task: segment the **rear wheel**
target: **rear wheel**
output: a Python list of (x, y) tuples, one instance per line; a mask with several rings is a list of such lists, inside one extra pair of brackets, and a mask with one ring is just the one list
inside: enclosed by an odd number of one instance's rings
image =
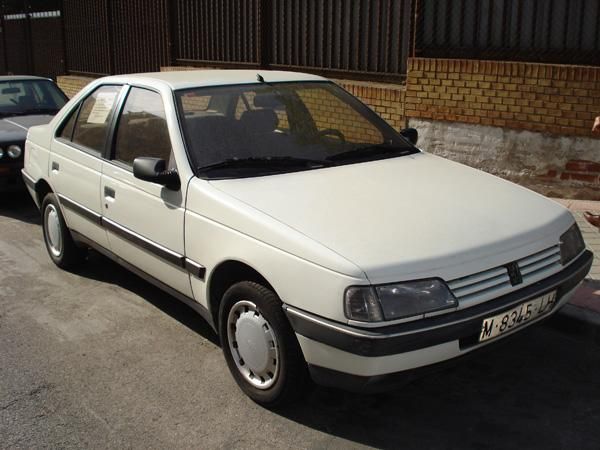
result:
[(83, 260), (84, 253), (74, 242), (64, 220), (56, 196), (50, 192), (44, 198), (42, 205), (42, 221), (44, 240), (49, 255), (53, 262), (59, 267), (64, 269), (68, 269), (72, 268)]
[(220, 311), (220, 334), (223, 352), (230, 370), (239, 386), (251, 399), (260, 404), (271, 407), (284, 404), (292, 401), (303, 393), (309, 385), (308, 371), (300, 347), (283, 311), (281, 302), (273, 291), (257, 283), (245, 281), (236, 284), (229, 288), (224, 295)]

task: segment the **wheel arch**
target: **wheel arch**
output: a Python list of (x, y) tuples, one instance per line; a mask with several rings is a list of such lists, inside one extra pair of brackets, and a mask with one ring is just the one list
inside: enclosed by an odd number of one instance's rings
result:
[(36, 182), (34, 187), (36, 194), (38, 206), (41, 208), (44, 197), (49, 193), (53, 193), (54, 192), (51, 186), (46, 180), (42, 178)]
[(218, 264), (211, 272), (208, 281), (208, 287), (207, 291), (209, 311), (216, 329), (218, 329), (219, 323), (219, 309), (222, 298), (227, 289), (236, 283), (243, 281), (252, 281), (261, 284), (270, 289), (277, 294), (271, 283), (257, 270), (246, 263), (236, 260), (227, 260)]

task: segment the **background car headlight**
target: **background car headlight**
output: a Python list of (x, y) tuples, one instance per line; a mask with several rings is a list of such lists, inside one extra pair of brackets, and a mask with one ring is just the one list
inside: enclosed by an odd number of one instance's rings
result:
[(418, 281), (368, 287), (349, 287), (346, 292), (345, 305), (346, 316), (351, 320), (369, 321), (394, 320), (457, 307), (458, 303), (444, 282), (438, 279), (427, 279)]
[(560, 240), (561, 263), (564, 265), (571, 261), (585, 249), (585, 244), (578, 226), (575, 222), (567, 231), (561, 235)]
[(7, 149), (7, 153), (11, 158), (15, 159), (21, 156), (22, 152), (22, 150), (20, 146), (16, 145), (10, 145)]
[(4, 152), (3, 148), (0, 147), (0, 159), (4, 156)]

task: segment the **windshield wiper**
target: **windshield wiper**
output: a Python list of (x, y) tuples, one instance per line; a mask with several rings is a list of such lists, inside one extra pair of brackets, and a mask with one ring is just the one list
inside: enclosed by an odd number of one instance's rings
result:
[(332, 161), (337, 161), (357, 159), (363, 159), (364, 157), (388, 155), (403, 156), (419, 152), (416, 148), (408, 147), (401, 147), (385, 144), (376, 144), (378, 145), (373, 145), (361, 147), (335, 154), (327, 157), (327, 160)]
[(270, 156), (266, 157), (231, 158), (215, 163), (199, 167), (197, 171), (204, 172), (221, 169), (252, 168), (265, 168), (269, 169), (285, 167), (297, 167), (318, 168), (331, 166), (335, 163), (325, 160), (320, 160), (287, 156)]

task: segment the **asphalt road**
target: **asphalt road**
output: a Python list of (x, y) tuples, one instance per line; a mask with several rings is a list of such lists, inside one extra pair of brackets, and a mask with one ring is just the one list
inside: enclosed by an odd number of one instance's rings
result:
[(78, 273), (62, 272), (51, 264), (43, 245), (37, 212), (27, 196), (0, 196), (0, 448), (111, 448), (345, 448), (368, 446), (390, 448), (487, 448), (600, 449), (600, 346), (545, 324), (525, 332), (516, 338), (451, 370), (431, 375), (395, 392), (373, 396), (362, 396), (317, 387), (302, 403), (274, 413), (255, 405), (240, 392), (228, 372), (215, 336), (206, 324), (189, 309), (96, 253)]

